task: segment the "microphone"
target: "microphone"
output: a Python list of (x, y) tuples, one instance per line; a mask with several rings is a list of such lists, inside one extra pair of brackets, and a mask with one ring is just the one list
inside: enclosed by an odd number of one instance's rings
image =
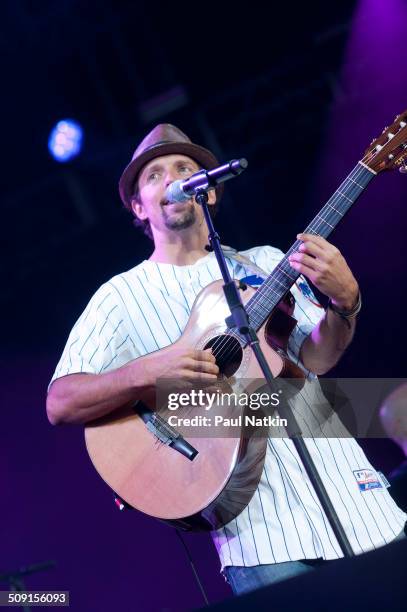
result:
[(247, 168), (248, 163), (245, 158), (237, 159), (233, 160), (223, 165), (210, 170), (202, 170), (194, 174), (187, 179), (175, 181), (169, 185), (166, 191), (166, 198), (169, 203), (182, 202), (186, 201), (192, 197), (198, 189), (203, 189), (207, 191), (216, 188), (217, 185), (238, 175)]

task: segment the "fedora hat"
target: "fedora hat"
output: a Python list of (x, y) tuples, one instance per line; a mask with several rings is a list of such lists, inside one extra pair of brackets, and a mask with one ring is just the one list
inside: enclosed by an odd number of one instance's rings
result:
[[(135, 150), (131, 161), (125, 169), (119, 181), (119, 190), (121, 198), (126, 208), (131, 209), (131, 199), (135, 191), (134, 187), (139, 173), (143, 166), (154, 158), (166, 155), (175, 154), (180, 154), (185, 155), (193, 159), (202, 167), (209, 170), (219, 165), (219, 163), (215, 156), (207, 149), (194, 143), (178, 128), (170, 124), (159, 124), (145, 137)], [(217, 198), (218, 202), (223, 192), (223, 183), (216, 188)]]

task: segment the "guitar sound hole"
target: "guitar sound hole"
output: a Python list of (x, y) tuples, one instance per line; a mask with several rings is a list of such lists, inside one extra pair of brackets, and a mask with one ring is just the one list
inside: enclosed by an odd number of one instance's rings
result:
[(243, 356), (243, 351), (240, 342), (235, 338), (229, 335), (219, 335), (211, 339), (204, 347), (204, 349), (211, 348), (214, 355), (221, 374), (227, 378), (233, 375), (238, 369), (241, 363)]

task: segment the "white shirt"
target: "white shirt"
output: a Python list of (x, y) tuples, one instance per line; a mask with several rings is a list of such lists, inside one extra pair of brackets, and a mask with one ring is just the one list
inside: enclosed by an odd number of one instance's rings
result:
[[(52, 379), (78, 372), (99, 373), (118, 368), (133, 359), (169, 345), (179, 338), (187, 323), (194, 300), (202, 288), (221, 277), (214, 253), (210, 253), (192, 265), (180, 266), (146, 261), (106, 282), (94, 295), (73, 328)], [(211, 533), (223, 567), (230, 565), (248, 566), (313, 558), (335, 559), (342, 556), (339, 546), (307, 476), (291, 440), (270, 438), (261, 480), (252, 500), (239, 516), (224, 527)], [(397, 506), (384, 486), (371, 490), (361, 491), (355, 477), (355, 471), (374, 469), (355, 439), (319, 437), (306, 439), (306, 443), (353, 549), (356, 554), (384, 545), (394, 539), (402, 530), (407, 517)], [(301, 344), (325, 312), (317, 303), (304, 279), (300, 278), (291, 290), (296, 300), (294, 315), (298, 322), (289, 338), (288, 355), (298, 364)], [(284, 255), (277, 249), (267, 246), (253, 248), (243, 253), (269, 274)], [(227, 262), (232, 277), (241, 279), (251, 276), (252, 272), (231, 258)], [(311, 382), (316, 377), (307, 371), (308, 381), (303, 391), (303, 397), (312, 406)]]

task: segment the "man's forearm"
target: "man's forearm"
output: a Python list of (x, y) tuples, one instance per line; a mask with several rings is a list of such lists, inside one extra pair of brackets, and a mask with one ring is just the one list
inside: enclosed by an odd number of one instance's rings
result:
[(119, 368), (102, 374), (90, 374), (78, 373), (61, 377), (52, 384), (47, 399), (47, 413), (51, 424), (74, 423), (84, 423), (110, 413), (116, 409), (139, 400), (150, 402), (154, 399), (158, 379), (169, 379), (180, 382), (194, 380), (216, 380), (219, 370), (211, 350), (194, 350), (178, 342), (177, 346), (171, 345), (158, 351), (136, 358)]
[(325, 315), (304, 342), (301, 349), (300, 358), (306, 368), (317, 374), (325, 374), (337, 363), (352, 339), (354, 334), (356, 323), (356, 318), (345, 319), (328, 308)]
[(142, 376), (137, 376), (137, 365), (135, 360), (115, 370), (101, 374), (90, 374), (78, 373), (62, 377), (53, 382), (47, 397), (47, 413), (51, 424), (60, 424), (64, 423), (81, 424), (105, 415), (130, 402), (137, 400), (146, 389)]

